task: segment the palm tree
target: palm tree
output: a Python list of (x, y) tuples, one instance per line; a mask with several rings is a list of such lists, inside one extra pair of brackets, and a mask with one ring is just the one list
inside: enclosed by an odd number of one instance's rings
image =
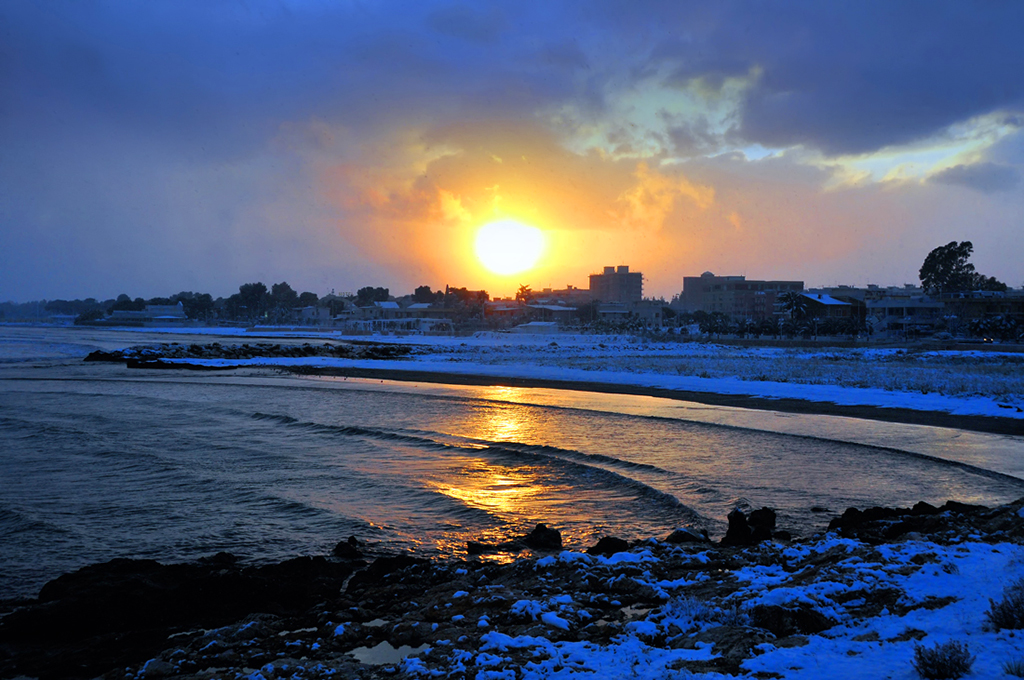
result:
[(788, 291), (781, 294), (778, 299), (782, 305), (784, 310), (787, 311), (792, 319), (801, 319), (805, 317), (807, 313), (807, 298), (803, 295), (795, 291)]

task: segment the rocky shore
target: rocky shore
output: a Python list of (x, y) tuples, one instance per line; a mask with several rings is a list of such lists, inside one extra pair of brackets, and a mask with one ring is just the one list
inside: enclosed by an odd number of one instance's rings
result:
[(261, 358), (270, 359), (324, 357), (350, 359), (399, 359), (410, 355), (412, 348), (406, 345), (351, 341), (344, 343), (330, 343), (293, 345), (274, 343), (263, 343), (223, 344), (216, 342), (205, 344), (191, 344), (171, 343), (156, 345), (136, 346), (114, 351), (93, 351), (84, 358), (85, 362), (106, 362), (123, 363), (132, 368), (186, 368), (205, 369), (230, 367), (192, 364), (187, 360), (225, 360), (234, 361)]
[[(794, 541), (777, 529), (770, 509), (731, 513), (727, 535), (717, 540), (682, 528), (660, 540), (607, 537), (585, 552), (562, 551), (557, 529), (540, 525), (534, 532), (496, 545), (470, 544), (465, 559), (432, 561), (408, 555), (386, 555), (354, 538), (341, 541), (330, 556), (302, 557), (258, 567), (225, 552), (189, 565), (122, 559), (83, 568), (47, 583), (36, 599), (3, 603), (0, 625), (0, 677), (71, 678), (357, 678), (411, 677), (515, 678), (607, 674), (659, 677), (688, 672), (722, 676), (784, 677), (767, 660), (812, 648), (823, 641), (849, 640), (853, 650), (900, 650), (929, 635), (917, 614), (941, 614), (985, 579), (969, 572), (987, 560), (1023, 574), (1024, 498), (996, 509), (950, 502), (940, 507), (850, 509), (831, 520), (826, 534)], [(947, 584), (931, 592), (919, 584)], [(515, 555), (503, 561), (486, 555)]]

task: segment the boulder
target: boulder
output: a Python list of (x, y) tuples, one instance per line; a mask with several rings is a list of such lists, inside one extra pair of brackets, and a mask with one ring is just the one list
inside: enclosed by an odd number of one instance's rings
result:
[(629, 548), (629, 543), (621, 538), (607, 536), (600, 539), (597, 544), (587, 549), (586, 554), (608, 556), (621, 552), (626, 552)]
[(771, 509), (767, 507), (762, 507), (761, 509), (752, 511), (747, 521), (751, 529), (751, 541), (755, 543), (771, 539), (776, 525), (776, 513)]
[(752, 530), (747, 521), (746, 517), (742, 511), (738, 509), (734, 509), (727, 517), (728, 521), (728, 528), (726, 534), (721, 541), (721, 545), (732, 546), (744, 546), (751, 545)]
[(706, 530), (701, 530), (699, 534), (695, 531), (687, 528), (678, 528), (665, 538), (665, 542), (674, 544), (691, 543), (706, 543), (711, 541)]
[(559, 531), (548, 527), (542, 523), (537, 525), (533, 531), (522, 539), (523, 544), (532, 549), (542, 551), (550, 551), (561, 550), (562, 546), (562, 539)]

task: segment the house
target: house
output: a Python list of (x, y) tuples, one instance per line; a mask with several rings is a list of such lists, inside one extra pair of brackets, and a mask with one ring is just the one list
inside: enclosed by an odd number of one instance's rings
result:
[(846, 319), (854, 316), (854, 306), (849, 302), (843, 301), (824, 293), (805, 293), (800, 294), (806, 303), (807, 315), (810, 318), (822, 319), (826, 318), (837, 319)]

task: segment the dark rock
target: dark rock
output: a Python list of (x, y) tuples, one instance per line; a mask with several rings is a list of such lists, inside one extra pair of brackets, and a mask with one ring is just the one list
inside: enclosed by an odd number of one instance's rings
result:
[(945, 503), (939, 510), (943, 512), (950, 512), (963, 515), (972, 515), (989, 509), (986, 506), (974, 505), (962, 503), (950, 500)]
[(124, 358), (121, 352), (108, 352), (97, 350), (88, 354), (84, 359), (85, 362), (123, 362)]
[(752, 511), (747, 521), (751, 531), (751, 542), (757, 543), (771, 539), (776, 525), (776, 513), (771, 509), (763, 506), (761, 509)]
[(198, 559), (200, 563), (218, 566), (230, 566), (236, 564), (240, 558), (228, 552), (222, 551), (211, 556)]
[(363, 555), (354, 542), (354, 537), (350, 537), (348, 540), (339, 542), (333, 549), (333, 555), (338, 558), (352, 560), (357, 559), (361, 559)]
[(739, 509), (735, 509), (727, 515), (728, 523), (728, 528), (726, 534), (721, 541), (721, 545), (734, 546), (746, 546), (751, 544), (752, 531), (743, 512)]
[(711, 542), (706, 530), (701, 530), (701, 533), (696, 533), (692, 530), (685, 528), (679, 528), (672, 532), (665, 540), (666, 543), (678, 544), (694, 542), (702, 543)]
[(546, 551), (560, 550), (562, 547), (562, 539), (559, 531), (548, 527), (542, 523), (537, 525), (533, 531), (522, 539), (523, 544), (535, 550)]
[[(37, 604), (11, 612), (0, 621), (0, 647), (16, 644), (22, 653), (13, 665), (0, 669), (5, 677), (7, 672), (40, 677), (92, 677), (111, 668), (150, 658), (174, 631), (223, 626), (255, 612), (292, 616), (336, 594), (352, 570), (349, 566), (329, 562), (322, 557), (304, 557), (261, 567), (238, 568), (229, 554), (225, 553), (197, 563), (164, 565), (152, 560), (120, 559), (79, 569), (49, 582), (42, 588)], [(60, 656), (47, 653), (56, 646), (64, 647)]]
[(773, 538), (786, 541), (792, 541), (792, 534), (788, 531), (782, 530), (773, 533)]
[(587, 553), (591, 555), (596, 555), (609, 556), (618, 553), (627, 551), (629, 548), (629, 543), (622, 539), (614, 537), (602, 537), (597, 544), (587, 549)]
[(809, 607), (790, 608), (773, 605), (756, 605), (750, 609), (749, 614), (752, 625), (769, 631), (778, 638), (787, 637), (796, 634), (812, 634), (819, 633), (832, 627), (836, 623), (818, 611)]
[(920, 501), (913, 506), (911, 510), (911, 514), (916, 515), (933, 515), (937, 514), (941, 511), (934, 506), (922, 501)]
[(735, 664), (753, 655), (753, 649), (758, 645), (770, 641), (770, 637), (760, 630), (737, 626), (718, 626), (703, 630), (694, 637), (695, 641), (712, 643), (714, 652), (724, 658), (731, 661)]

